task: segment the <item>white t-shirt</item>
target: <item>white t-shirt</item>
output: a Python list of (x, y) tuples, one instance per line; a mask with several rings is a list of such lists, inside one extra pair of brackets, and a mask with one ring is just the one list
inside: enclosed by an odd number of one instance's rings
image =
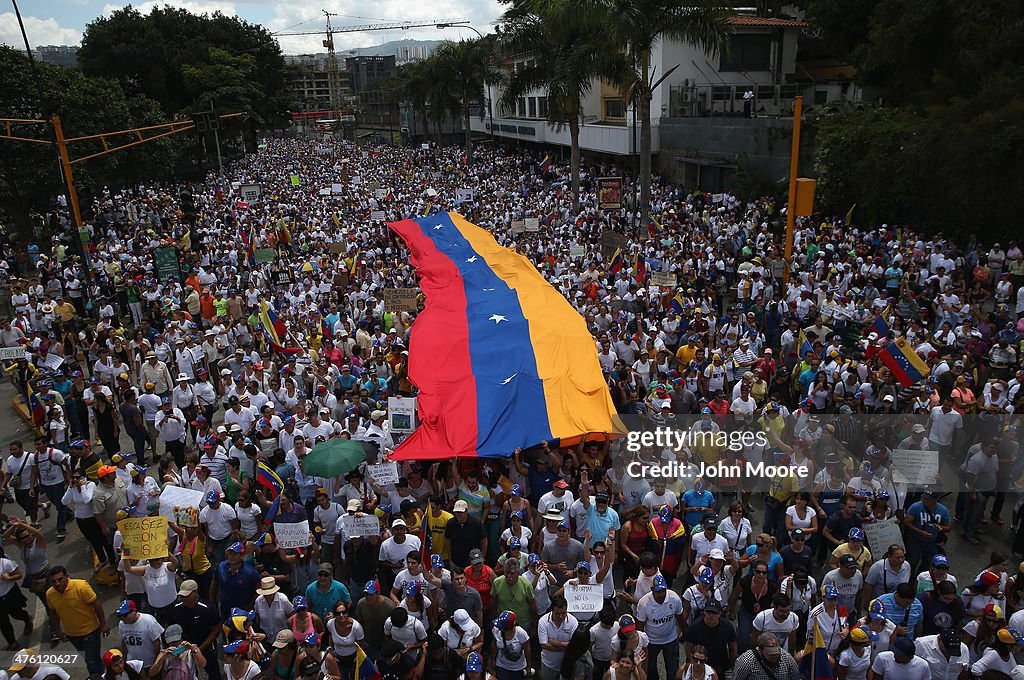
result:
[(425, 628), (422, 622), (417, 618), (410, 616), (407, 621), (406, 625), (400, 628), (394, 626), (390, 618), (386, 619), (384, 625), (384, 634), (390, 637), (404, 646), (409, 647), (425, 640), (427, 636)]
[(21, 457), (9, 456), (7, 460), (6, 471), (15, 477), (11, 482), (11, 488), (19, 490), (28, 490), (31, 486), (31, 469), (34, 464), (34, 456), (27, 452), (24, 452)]
[(22, 673), (15, 673), (10, 676), (10, 680), (46, 680), (52, 677), (58, 678), (61, 680), (70, 680), (71, 676), (61, 667), (53, 665), (42, 665), (37, 668), (36, 672), (31, 675), (27, 675)]
[(261, 668), (255, 662), (250, 660), (248, 663), (249, 664), (241, 674), (237, 675), (233, 675), (230, 668), (230, 664), (225, 663), (223, 667), (224, 672), (223, 677), (227, 680), (251, 680), (261, 674)]
[(405, 561), (409, 552), (414, 551), (419, 551), (421, 547), (420, 539), (416, 536), (407, 533), (403, 543), (396, 543), (393, 536), (382, 542), (379, 551), (379, 559), (383, 561), (396, 562), (400, 563), (404, 566), (394, 571), (396, 575), (404, 568)]
[[(12, 574), (18, 570), (18, 565), (14, 560), (4, 557), (0, 559), (0, 573), (5, 574)], [(0, 583), (0, 597), (6, 596), (16, 585), (16, 581), (1, 580)]]
[(364, 632), (360, 623), (353, 619), (352, 628), (349, 634), (345, 636), (341, 636), (337, 630), (337, 619), (332, 619), (325, 624), (331, 636), (336, 656), (350, 656), (356, 653), (356, 644), (364, 639)]
[(676, 624), (676, 617), (683, 612), (682, 601), (678, 594), (671, 590), (667, 590), (665, 600), (660, 603), (655, 600), (653, 592), (644, 595), (637, 605), (637, 620), (645, 623), (644, 632), (646, 632), (652, 644), (667, 644), (678, 640), (678, 628)]
[(153, 664), (156, 654), (156, 647), (153, 642), (159, 640), (164, 630), (152, 615), (140, 613), (136, 621), (130, 624), (122, 620), (118, 625), (120, 637), (126, 645), (127, 659), (140, 661), (147, 667)]
[(177, 587), (175, 581), (175, 572), (169, 569), (167, 563), (163, 563), (157, 567), (147, 564), (145, 577), (147, 598), (151, 606), (158, 608), (169, 606), (174, 603), (177, 597)]
[(261, 515), (261, 508), (256, 504), (252, 502), (248, 508), (243, 507), (237, 502), (234, 507), (235, 514), (240, 524), (240, 530), (243, 536), (250, 537), (254, 536), (259, 530), (259, 518)]
[(517, 626), (512, 638), (506, 639), (501, 631), (493, 628), (493, 636), (497, 649), (495, 662), (496, 666), (511, 671), (520, 671), (525, 670), (527, 663), (523, 648), (524, 644), (530, 640), (530, 635), (521, 627)]
[(872, 670), (876, 675), (880, 674), (888, 680), (931, 680), (931, 671), (926, 661), (918, 656), (912, 657), (908, 663), (900, 664), (895, 661), (894, 652), (887, 651), (879, 654), (872, 664)]
[(757, 631), (762, 632), (775, 633), (783, 648), (789, 651), (788, 645), (790, 633), (799, 627), (799, 619), (796, 613), (790, 611), (787, 616), (782, 622), (778, 621), (774, 615), (772, 608), (759, 612), (755, 617), (753, 622), (753, 626)]
[(214, 509), (208, 505), (201, 510), (199, 516), (199, 520), (200, 524), (206, 524), (208, 528), (209, 538), (212, 540), (221, 540), (225, 539), (230, 535), (232, 528), (231, 522), (237, 518), (234, 508), (226, 503), (221, 502), (218, 508)]
[(852, 648), (847, 648), (840, 654), (838, 662), (840, 666), (847, 668), (846, 680), (866, 680), (867, 672), (871, 665), (871, 656), (869, 651), (865, 647), (863, 655), (858, 657), (854, 652)]
[(51, 486), (64, 483), (64, 469), (70, 456), (59, 449), (48, 447), (46, 451), (40, 453), (36, 452), (32, 453), (33, 460), (32, 464), (36, 465), (40, 484), (44, 486)]

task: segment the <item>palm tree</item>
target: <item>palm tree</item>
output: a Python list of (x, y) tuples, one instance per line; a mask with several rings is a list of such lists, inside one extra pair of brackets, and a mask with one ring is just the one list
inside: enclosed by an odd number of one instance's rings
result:
[(651, 105), (654, 90), (676, 67), (671, 68), (659, 77), (650, 67), (650, 58), (653, 46), (659, 40), (673, 40), (697, 46), (714, 55), (726, 49), (729, 32), (728, 22), (734, 12), (720, 0), (598, 0), (583, 0), (577, 10), (584, 15), (595, 13), (603, 18), (607, 52), (623, 54), (628, 74), (621, 82), (636, 99), (640, 121), (639, 160), (641, 224), (645, 224), (650, 205), (651, 183)]
[(526, 0), (507, 11), (503, 18), (502, 33), (503, 52), (510, 58), (522, 55), (534, 56), (527, 66), (511, 73), (501, 100), (502, 107), (514, 110), (517, 99), (533, 90), (544, 89), (547, 94), (547, 119), (558, 127), (568, 126), (571, 140), (571, 179), (574, 212), (580, 209), (580, 153), (579, 140), (582, 103), (598, 76), (611, 74), (615, 62), (608, 59), (599, 39), (601, 29), (600, 22), (580, 20), (569, 15), (566, 5), (545, 0)]
[(461, 107), (466, 149), (466, 164), (472, 164), (472, 150), (470, 121), (471, 109), (474, 104), (486, 107), (485, 85), (499, 81), (501, 76), (496, 67), (492, 41), (485, 38), (476, 40), (450, 41), (443, 42), (432, 55), (435, 65), (440, 69), (443, 80), (440, 84), (452, 93), (457, 93)]

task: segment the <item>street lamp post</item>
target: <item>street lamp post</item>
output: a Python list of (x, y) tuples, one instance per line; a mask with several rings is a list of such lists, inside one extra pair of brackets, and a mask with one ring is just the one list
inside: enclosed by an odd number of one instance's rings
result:
[[(485, 83), (487, 90), (487, 104), (489, 127), (489, 135), (493, 145), (494, 139), (493, 110), (492, 104), (491, 83)], [(479, 36), (481, 40), (485, 37), (479, 30), (465, 22), (459, 22), (455, 23), (442, 23), (436, 24), (436, 29), (457, 28), (466, 28), (473, 31)]]

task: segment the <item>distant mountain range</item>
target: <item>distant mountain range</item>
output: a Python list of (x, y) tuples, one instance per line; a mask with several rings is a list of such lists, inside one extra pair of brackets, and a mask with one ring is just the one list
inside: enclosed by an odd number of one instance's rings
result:
[(363, 48), (358, 48), (344, 51), (345, 54), (353, 54), (356, 56), (380, 56), (395, 55), (399, 47), (407, 47), (414, 46), (426, 48), (427, 52), (431, 52), (443, 41), (437, 40), (425, 40), (403, 39), (404, 40), (391, 41), (381, 45)]

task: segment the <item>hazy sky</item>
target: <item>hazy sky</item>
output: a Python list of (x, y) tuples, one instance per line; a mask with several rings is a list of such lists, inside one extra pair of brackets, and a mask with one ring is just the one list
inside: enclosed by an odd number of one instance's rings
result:
[[(267, 27), (271, 32), (316, 31), (325, 28), (323, 9), (339, 14), (331, 20), (336, 27), (405, 21), (444, 19), (467, 19), (484, 34), (503, 11), (497, 0), (436, 0), (428, 4), (411, 0), (381, 0), (371, 3), (354, 0), (323, 0), (316, 2), (269, 0), (172, 0), (168, 2), (152, 0), (134, 5), (145, 14), (153, 6), (167, 4), (199, 13), (220, 11)], [(21, 0), (19, 5), (31, 45), (78, 44), (87, 24), (98, 16), (107, 15), (122, 6), (98, 0)], [(340, 34), (334, 41), (339, 50), (370, 46), (404, 38), (425, 39), (454, 39), (475, 37), (469, 29), (438, 29), (431, 27), (419, 29), (381, 31)], [(285, 53), (323, 52), (323, 36), (311, 35), (278, 38)], [(0, 12), (0, 43), (21, 47), (23, 43), (13, 11)]]

